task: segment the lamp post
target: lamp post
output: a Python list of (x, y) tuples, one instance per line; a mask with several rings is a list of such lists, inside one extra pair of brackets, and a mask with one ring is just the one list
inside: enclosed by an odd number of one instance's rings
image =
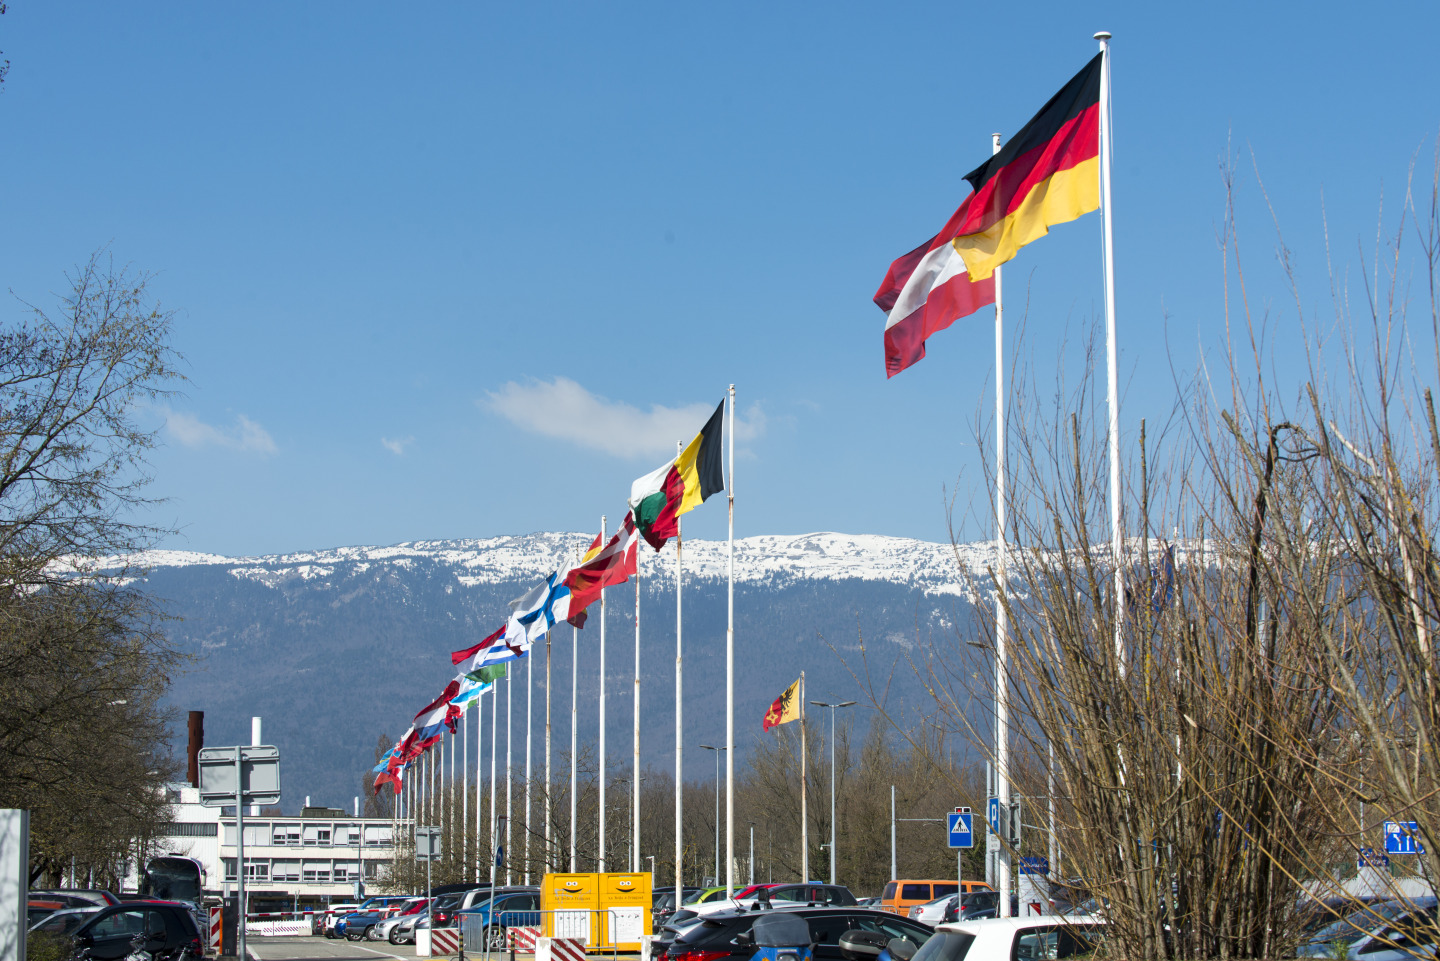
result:
[(852, 701), (832, 703), (815, 700), (810, 700), (811, 705), (830, 709), (832, 716), (832, 730), (830, 759), (831, 773), (831, 792), (830, 805), (831, 837), (829, 846), (830, 868), (830, 884), (835, 886), (837, 877), (835, 800), (836, 793), (835, 743), (836, 739), (836, 709), (851, 706), (858, 702)]
[(717, 883), (720, 877), (719, 866), (719, 845), (720, 833), (719, 810), (719, 797), (720, 775), (719, 766), (721, 753), (728, 749), (724, 746), (713, 746), (701, 743), (700, 747), (714, 752), (716, 763), (715, 818), (715, 879)]

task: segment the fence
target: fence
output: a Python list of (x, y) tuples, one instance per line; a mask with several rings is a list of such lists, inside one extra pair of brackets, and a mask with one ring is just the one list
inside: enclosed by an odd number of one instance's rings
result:
[(647, 934), (648, 909), (633, 907), (611, 907), (594, 909), (500, 912), (499, 922), (507, 922), (507, 915), (514, 915), (516, 923), (486, 924), (487, 918), (479, 914), (460, 914), (460, 929), (467, 958), (489, 958), (534, 953), (539, 940), (548, 939), (554, 961), (558, 961), (575, 953), (614, 957), (622, 953), (631, 953)]
[(245, 930), (247, 937), (252, 936), (264, 937), (309, 935), (315, 932), (313, 911), (298, 913), (250, 913), (245, 916)]

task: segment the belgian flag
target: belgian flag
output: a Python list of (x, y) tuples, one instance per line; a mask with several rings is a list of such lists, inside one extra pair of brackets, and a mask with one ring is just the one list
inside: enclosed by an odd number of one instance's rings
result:
[(995, 268), (1013, 258), (1020, 248), (1047, 234), (1051, 225), (1068, 222), (1099, 208), (1099, 133), (1100, 93), (1103, 54), (1099, 54), (1073, 78), (994, 156), (966, 176), (975, 191), (970, 200), (968, 214), (952, 244), (964, 261), (972, 282), (991, 277)]
[(678, 518), (724, 488), (722, 458), (724, 401), (722, 401), (699, 434), (685, 447), (677, 458), (634, 482), (628, 503), (638, 532), (657, 552), (678, 530)]

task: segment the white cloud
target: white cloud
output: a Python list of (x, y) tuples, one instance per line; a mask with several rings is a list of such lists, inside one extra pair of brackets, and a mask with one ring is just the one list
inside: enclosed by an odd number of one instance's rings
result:
[(180, 445), (191, 448), (218, 447), (268, 456), (276, 454), (278, 449), (270, 434), (259, 424), (240, 414), (236, 415), (234, 425), (227, 427), (220, 427), (204, 422), (193, 414), (164, 410), (166, 432)]
[(397, 456), (402, 456), (405, 452), (406, 447), (414, 442), (415, 438), (412, 435), (407, 437), (394, 439), (383, 437), (380, 440), (381, 445)]
[[(673, 408), (655, 404), (646, 410), (598, 396), (566, 377), (557, 377), (551, 382), (538, 381), (522, 384), (510, 381), (478, 403), (491, 409), (522, 429), (623, 458), (662, 457), (675, 454), (675, 441), (690, 441), (714, 411), (714, 404), (699, 403)], [(742, 443), (762, 435), (766, 419), (758, 406), (752, 406), (747, 417), (736, 419), (736, 441)]]

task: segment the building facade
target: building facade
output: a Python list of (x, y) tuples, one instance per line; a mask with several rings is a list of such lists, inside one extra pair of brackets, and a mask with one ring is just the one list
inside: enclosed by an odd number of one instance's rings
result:
[[(251, 911), (295, 909), (355, 899), (357, 882), (363, 881), (368, 888), (385, 873), (394, 856), (395, 821), (389, 818), (356, 818), (337, 808), (305, 807), (300, 816), (260, 815), (243, 817), (245, 886)], [(198, 789), (182, 782), (168, 787), (173, 817), (154, 854), (188, 856), (200, 862), (206, 873), (206, 895), (220, 897), (233, 892), (238, 882), (236, 823), (233, 810), (201, 806)], [(140, 872), (132, 869), (124, 884), (127, 890), (139, 889)]]

